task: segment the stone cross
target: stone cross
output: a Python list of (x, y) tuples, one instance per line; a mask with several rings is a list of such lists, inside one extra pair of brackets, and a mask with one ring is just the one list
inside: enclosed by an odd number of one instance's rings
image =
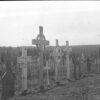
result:
[(27, 89), (27, 64), (28, 62), (32, 62), (31, 56), (27, 56), (27, 52), (26, 48), (23, 47), (22, 50), (22, 56), (18, 57), (17, 58), (17, 62), (21, 65), (22, 71), (22, 91), (26, 91)]
[(60, 48), (58, 40), (56, 38), (56, 47), (55, 47), (52, 55), (54, 56), (56, 62), (60, 62), (61, 58), (63, 54), (61, 48)]
[(69, 48), (69, 43), (70, 42), (66, 41), (66, 47), (64, 51), (66, 52), (66, 60), (67, 72), (67, 79), (70, 79), (70, 67), (69, 62), (70, 64), (69, 58), (69, 54), (72, 50), (73, 49)]
[(58, 82), (59, 81), (58, 72), (59, 63), (60, 63), (62, 55), (63, 55), (61, 48), (59, 46), (58, 40), (56, 38), (56, 46), (54, 50), (52, 55), (54, 56), (55, 62), (56, 63), (55, 66), (55, 81)]
[(84, 63), (85, 59), (85, 56), (83, 52), (81, 55), (81, 63)]
[(48, 61), (46, 61), (46, 67), (44, 67), (44, 71), (45, 69), (47, 73), (47, 84), (49, 87), (50, 83), (49, 78), (49, 73), (50, 67), (48, 65)]
[(45, 46), (49, 45), (49, 41), (47, 41), (43, 33), (43, 27), (41, 26), (39, 26), (39, 34), (36, 39), (34, 39), (32, 40), (32, 44), (37, 46), (40, 50), (40, 58), (39, 71), (39, 80), (40, 82), (39, 83), (40, 89), (44, 88), (43, 83), (43, 53)]

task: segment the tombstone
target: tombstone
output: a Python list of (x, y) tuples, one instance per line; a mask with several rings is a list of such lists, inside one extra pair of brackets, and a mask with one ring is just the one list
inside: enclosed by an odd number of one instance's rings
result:
[(47, 78), (47, 86), (50, 86), (49, 76), (49, 72), (50, 68), (48, 65), (48, 61), (46, 61), (46, 67), (44, 67), (44, 70), (46, 70)]
[(18, 57), (17, 58), (17, 62), (21, 65), (22, 73), (22, 92), (26, 92), (27, 90), (27, 65), (29, 61), (31, 64), (31, 61), (32, 63), (31, 56), (27, 56), (27, 49), (23, 47), (22, 48), (22, 56)]
[(43, 80), (43, 54), (45, 47), (45, 46), (49, 45), (49, 41), (47, 41), (43, 33), (43, 27), (41, 26), (39, 26), (39, 34), (36, 39), (34, 39), (32, 40), (32, 44), (37, 46), (38, 49), (40, 49), (40, 57), (39, 70), (39, 84), (40, 90), (43, 90), (44, 89)]
[(67, 73), (67, 79), (70, 79), (70, 66), (69, 63), (70, 65), (69, 55), (72, 50), (73, 49), (69, 48), (69, 43), (70, 42), (66, 41), (66, 48), (64, 50), (66, 53), (66, 61)]
[(74, 69), (73, 76), (76, 80), (79, 79), (80, 79), (81, 75), (80, 60), (80, 57), (75, 55), (73, 55), (72, 60), (74, 66), (72, 67), (74, 67), (73, 71)]
[(63, 54), (61, 48), (59, 46), (58, 40), (56, 38), (56, 46), (53, 52), (53, 54), (52, 54), (55, 60), (55, 80), (58, 85), (59, 83), (59, 76), (58, 72), (59, 64), (61, 60)]

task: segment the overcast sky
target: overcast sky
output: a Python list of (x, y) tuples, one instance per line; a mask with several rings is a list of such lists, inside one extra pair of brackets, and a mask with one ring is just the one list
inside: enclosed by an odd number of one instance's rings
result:
[(100, 2), (98, 1), (94, 2), (96, 1), (8, 1), (2, 2), (1, 0), (0, 5), (0, 46), (31, 46), (32, 44), (32, 39), (35, 39), (37, 35), (38, 33), (39, 35), (39, 25), (42, 25), (44, 29), (44, 34), (46, 37), (46, 39), (50, 41), (50, 45), (55, 45), (55, 39), (59, 39), (59, 45), (65, 45), (65, 41), (68, 40), (70, 45), (75, 45), (96, 44), (100, 44)]

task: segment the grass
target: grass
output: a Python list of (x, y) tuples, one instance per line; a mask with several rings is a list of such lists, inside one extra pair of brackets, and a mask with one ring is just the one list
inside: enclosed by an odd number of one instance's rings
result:
[(45, 93), (43, 93), (32, 95), (32, 94), (25, 96), (21, 97), (17, 97), (10, 99), (13, 100), (93, 100), (93, 97), (94, 99), (96, 95), (100, 95), (100, 84), (99, 86), (100, 80), (100, 75), (95, 75), (92, 77), (87, 77), (81, 80), (79, 80), (75, 82), (66, 84), (66, 86), (62, 87), (58, 87)]

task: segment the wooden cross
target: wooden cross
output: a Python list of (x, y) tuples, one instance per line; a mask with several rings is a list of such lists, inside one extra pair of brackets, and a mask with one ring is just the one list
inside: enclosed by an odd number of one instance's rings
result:
[(50, 83), (49, 78), (49, 73), (50, 67), (48, 65), (48, 61), (46, 61), (46, 67), (44, 67), (44, 71), (45, 69), (47, 73), (47, 84), (49, 87)]
[(26, 48), (23, 47), (22, 50), (22, 56), (18, 57), (17, 58), (17, 62), (21, 65), (22, 71), (22, 91), (28, 90), (27, 89), (27, 64), (28, 62), (32, 62), (31, 56), (27, 56), (27, 52)]
[(66, 60), (67, 72), (67, 79), (70, 79), (70, 67), (69, 62), (70, 64), (69, 58), (69, 54), (72, 50), (73, 49), (69, 48), (69, 43), (70, 42), (66, 41), (66, 48), (64, 50), (66, 53)]
[(39, 71), (39, 79), (40, 83), (39, 81), (40, 85), (39, 83), (40, 87), (40, 90), (43, 86), (43, 53), (45, 46), (49, 45), (49, 41), (47, 41), (43, 33), (43, 27), (41, 26), (39, 26), (39, 34), (36, 39), (34, 39), (32, 40), (32, 44), (35, 45), (40, 48), (40, 58)]

